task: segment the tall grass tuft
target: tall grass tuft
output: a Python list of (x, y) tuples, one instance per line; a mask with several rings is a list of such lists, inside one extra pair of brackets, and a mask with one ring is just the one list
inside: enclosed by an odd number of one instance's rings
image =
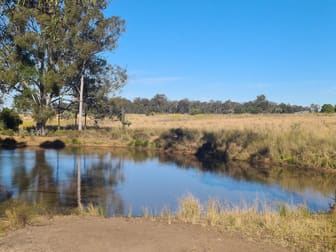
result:
[(170, 209), (166, 207), (164, 207), (161, 212), (160, 217), (166, 220), (168, 224), (172, 224), (173, 218), (174, 220), (174, 215)]
[(34, 207), (27, 205), (29, 204), (15, 202), (11, 207), (5, 210), (5, 217), (9, 225), (8, 227), (11, 229), (15, 229), (17, 228), (24, 227), (29, 224), (30, 224), (32, 220), (36, 213)]
[(265, 204), (261, 207), (257, 210), (256, 204), (249, 207), (241, 208), (232, 208), (220, 204), (218, 200), (209, 200), (203, 212), (201, 211), (202, 207), (198, 199), (191, 195), (189, 195), (180, 199), (177, 216), (183, 221), (195, 224), (196, 223), (205, 224), (226, 230), (239, 232), (249, 237), (256, 239), (264, 240), (299, 251), (325, 251), (327, 252), (336, 251), (336, 214), (315, 213), (311, 213), (306, 206), (300, 206), (296, 207), (280, 204), (277, 211), (271, 209)]
[(150, 209), (146, 207), (143, 207), (142, 210), (143, 217), (147, 219), (148, 218), (152, 216)]
[(100, 216), (105, 217), (106, 215), (105, 210), (102, 206), (98, 206), (98, 207), (93, 204), (94, 203), (90, 203), (86, 206), (81, 206), (77, 208), (72, 212), (74, 215), (87, 216), (94, 216), (98, 217)]
[(202, 208), (199, 200), (192, 195), (190, 194), (186, 196), (181, 198), (180, 201), (178, 213), (179, 218), (185, 222), (195, 224), (200, 220), (201, 214), (201, 210)]
[(210, 226), (214, 226), (220, 223), (221, 206), (218, 200), (209, 200), (207, 204), (206, 213), (205, 217), (207, 221)]

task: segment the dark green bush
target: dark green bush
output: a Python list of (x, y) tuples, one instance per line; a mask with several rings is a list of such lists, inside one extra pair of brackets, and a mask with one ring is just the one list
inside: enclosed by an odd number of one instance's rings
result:
[(329, 104), (324, 104), (322, 107), (321, 112), (324, 113), (334, 113), (335, 111), (335, 109), (333, 105)]
[(20, 124), (22, 124), (22, 121), (18, 113), (13, 110), (8, 108), (4, 108), (0, 114), (0, 121), (3, 125), (4, 129), (11, 129), (15, 131), (17, 131), (19, 127)]

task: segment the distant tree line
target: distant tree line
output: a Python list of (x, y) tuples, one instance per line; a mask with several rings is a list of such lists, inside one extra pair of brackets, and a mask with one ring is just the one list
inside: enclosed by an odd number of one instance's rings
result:
[(218, 101), (211, 100), (206, 102), (186, 99), (178, 100), (170, 100), (163, 94), (156, 94), (152, 99), (142, 98), (136, 98), (132, 101), (125, 98), (119, 97), (112, 98), (109, 102), (112, 111), (121, 111), (123, 108), (126, 113), (144, 114), (159, 113), (167, 113), (200, 114), (204, 113), (223, 114), (234, 114), (249, 113), (253, 114), (264, 113), (286, 113), (309, 112), (319, 112), (320, 109), (318, 105), (312, 104), (310, 107), (294, 105), (282, 103), (279, 104), (266, 99), (265, 95), (258, 95), (255, 100), (242, 103), (229, 100), (225, 101)]

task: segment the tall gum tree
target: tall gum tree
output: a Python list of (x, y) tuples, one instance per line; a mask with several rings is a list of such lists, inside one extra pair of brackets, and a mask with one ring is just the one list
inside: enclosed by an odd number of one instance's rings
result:
[(105, 51), (114, 50), (117, 46), (117, 41), (124, 30), (124, 21), (115, 16), (106, 18), (102, 12), (107, 6), (107, 1), (101, 0), (90, 1), (86, 0), (42, 0), (38, 1), (26, 0), (17, 1), (11, 0), (1, 0), (0, 11), (0, 80), (1, 90), (14, 93), (14, 101), (17, 106), (31, 112), (35, 120), (38, 131), (44, 136), (46, 123), (54, 114), (54, 105), (60, 100), (60, 95), (65, 96), (74, 95), (79, 88), (80, 78), (90, 74), (89, 68), (100, 58), (99, 53)]

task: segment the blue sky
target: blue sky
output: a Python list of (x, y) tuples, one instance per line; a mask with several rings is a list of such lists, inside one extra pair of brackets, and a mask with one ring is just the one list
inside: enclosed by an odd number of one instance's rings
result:
[(128, 83), (119, 95), (131, 99), (138, 97), (150, 98), (158, 93), (166, 94), (169, 99), (227, 100), (242, 101), (253, 100), (258, 94), (265, 94), (269, 100), (304, 105), (329, 103), (336, 104), (336, 1), (332, 0), (161, 0), (113, 0), (106, 11), (106, 15), (117, 15), (126, 20), (127, 30), (120, 39), (118, 49), (105, 55), (110, 63), (127, 67), (129, 78)]

